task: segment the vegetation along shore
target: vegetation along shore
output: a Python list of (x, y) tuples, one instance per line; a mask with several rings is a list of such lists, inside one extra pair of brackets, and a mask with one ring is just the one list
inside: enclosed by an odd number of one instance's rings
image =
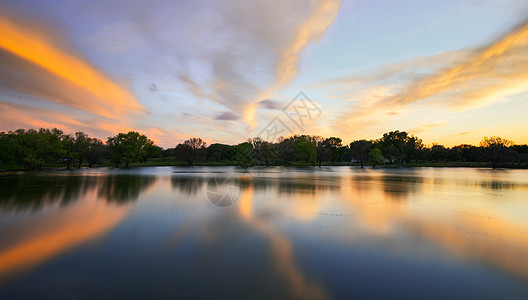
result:
[(200, 138), (191, 138), (171, 148), (164, 149), (158, 146), (146, 136), (137, 132), (119, 133), (104, 141), (89, 136), (82, 132), (67, 134), (56, 128), (50, 129), (20, 129), (8, 132), (0, 132), (0, 170), (30, 170), (46, 168), (74, 168), (104, 166), (124, 167), (141, 166), (200, 165), (205, 166), (236, 165), (244, 167), (261, 166), (312, 166), (345, 165), (381, 167), (401, 166), (422, 167), (461, 167), (524, 168), (528, 167), (528, 145), (517, 145), (512, 141), (498, 137), (484, 137), (478, 146), (466, 144), (449, 147), (434, 143), (429, 146), (424, 145), (421, 139), (404, 131), (392, 131), (375, 140), (356, 140), (347, 145), (343, 145), (341, 138), (304, 135), (282, 137), (276, 142), (265, 141), (260, 138), (251, 138), (237, 145), (231, 145), (216, 143), (208, 145)]

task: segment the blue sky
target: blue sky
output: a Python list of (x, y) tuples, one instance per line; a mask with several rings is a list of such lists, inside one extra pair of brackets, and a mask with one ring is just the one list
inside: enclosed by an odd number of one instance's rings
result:
[[(146, 134), (164, 147), (170, 147), (192, 136), (202, 137), (209, 142), (237, 143), (256, 135), (276, 117), (284, 121), (293, 133), (343, 137), (344, 141), (376, 138), (391, 130), (405, 130), (422, 138), (427, 145), (436, 142), (448, 145), (478, 142), (484, 136), (497, 135), (522, 143), (528, 143), (527, 122), (524, 112), (528, 107), (528, 29), (527, 22), (528, 2), (519, 0), (489, 1), (338, 1), (334, 0), (248, 1), (165, 1), (5, 1), (0, 4), (0, 58), (4, 67), (0, 74), (0, 131), (20, 128), (57, 126), (67, 132), (81, 130), (103, 139), (118, 132), (136, 130)], [(280, 109), (291, 101), (301, 90), (321, 109), (321, 114), (306, 121), (302, 128), (295, 127)]]

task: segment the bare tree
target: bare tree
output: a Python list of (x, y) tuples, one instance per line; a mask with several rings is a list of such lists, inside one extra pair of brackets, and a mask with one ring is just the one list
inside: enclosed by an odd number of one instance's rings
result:
[(482, 147), (486, 156), (491, 163), (494, 170), (500, 162), (505, 160), (510, 152), (512, 151), (508, 148), (514, 144), (512, 141), (495, 136), (490, 137), (484, 137), (480, 143), (480, 147)]

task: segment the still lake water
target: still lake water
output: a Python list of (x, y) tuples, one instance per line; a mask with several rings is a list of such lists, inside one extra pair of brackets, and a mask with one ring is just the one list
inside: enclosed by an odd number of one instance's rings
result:
[(363, 169), (344, 167), (306, 168), (271, 168), (246, 172), (232, 167), (201, 167), (189, 168), (160, 167), (128, 169), (104, 169), (0, 174), (0, 299), (64, 298), (69, 299), (163, 298), (318, 299), (385, 298), (452, 298), (528, 299), (528, 171), (455, 168)]

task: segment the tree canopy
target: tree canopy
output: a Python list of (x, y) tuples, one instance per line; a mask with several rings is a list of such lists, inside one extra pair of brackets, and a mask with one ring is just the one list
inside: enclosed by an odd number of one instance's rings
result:
[(120, 133), (108, 138), (105, 142), (79, 131), (69, 135), (56, 128), (50, 129), (40, 129), (20, 129), (8, 132), (0, 132), (0, 169), (39, 169), (45, 167), (89, 167), (112, 164), (117, 167), (128, 167), (132, 164), (154, 161), (163, 164), (184, 164), (191, 166), (198, 164), (218, 164), (237, 165), (245, 167), (257, 166), (290, 165), (306, 166), (342, 164), (364, 166), (423, 164), (456, 163), (477, 162), (481, 166), (487, 162), (492, 168), (503, 167), (526, 167), (528, 160), (528, 145), (515, 145), (512, 141), (496, 136), (484, 137), (478, 146), (465, 144), (449, 147), (435, 143), (426, 147), (421, 139), (404, 131), (391, 131), (374, 140), (354, 140), (348, 145), (343, 145), (341, 138), (309, 135), (297, 135), (279, 138), (277, 142), (266, 141), (259, 137), (252, 138), (236, 145), (230, 145), (215, 143), (208, 146), (205, 141), (197, 137), (190, 138), (178, 144), (173, 148), (164, 149), (156, 145), (147, 136), (135, 131)]

